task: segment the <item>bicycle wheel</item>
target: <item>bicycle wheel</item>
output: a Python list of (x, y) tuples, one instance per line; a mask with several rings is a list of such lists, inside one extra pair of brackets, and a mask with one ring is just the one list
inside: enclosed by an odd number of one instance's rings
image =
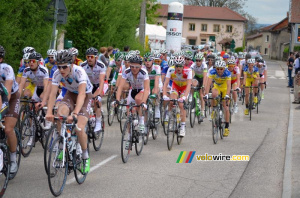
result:
[(217, 115), (217, 111), (213, 111), (212, 126), (212, 135), (214, 144), (216, 144), (218, 140), (218, 124)]
[(112, 95), (113, 95), (111, 90), (109, 86), (109, 89), (107, 95), (107, 112), (109, 112), (111, 103), (112, 101)]
[(169, 120), (169, 117), (168, 118), (167, 120), (166, 117), (167, 116), (168, 116), (170, 115), (167, 115), (169, 111), (168, 110), (168, 103), (163, 113), (162, 115), (161, 113), (162, 117), (162, 124), (164, 133), (167, 137), (167, 129)]
[(95, 151), (99, 151), (101, 147), (103, 142), (104, 134), (105, 125), (103, 112), (102, 111), (101, 120), (101, 129), (98, 134), (93, 133), (93, 146)]
[(187, 106), (186, 113), (186, 118), (188, 118), (189, 113), (191, 109), (191, 99), (193, 99), (193, 95), (190, 93), (188, 97), (187, 103), (186, 106)]
[(120, 117), (119, 123), (120, 121), (120, 128), (122, 134), (123, 126), (124, 122), (127, 120), (126, 113), (125, 114), (126, 107), (124, 106), (121, 107), (121, 105), (118, 110), (118, 113)]
[(234, 113), (233, 107), (234, 109), (233, 99), (230, 99), (229, 108), (229, 114), (230, 112), (229, 120), (230, 124), (231, 123), (232, 117), (233, 111)]
[(179, 136), (179, 129), (181, 128), (177, 127), (176, 133), (177, 139), (177, 144), (180, 145), (182, 141), (183, 137), (181, 136)]
[(259, 103), (257, 103), (256, 105), (257, 111), (257, 115), (258, 113), (258, 109)]
[[(6, 144), (2, 143), (1, 142), (0, 149), (2, 153), (2, 157), (0, 159), (3, 165), (2, 169), (0, 171), (0, 186), (1, 190), (0, 193), (0, 197), (4, 197), (3, 196), (6, 190), (8, 184), (10, 173), (10, 153)], [(4, 134), (4, 131), (3, 132)]]
[(21, 126), (22, 122), (24, 119), (27, 113), (26, 109), (26, 105), (21, 105), (21, 106), (18, 117), (17, 123), (16, 125), (19, 131), (21, 131)]
[(173, 145), (174, 139), (176, 128), (176, 117), (172, 115), (169, 119), (169, 121), (167, 127), (167, 144), (168, 150), (171, 150)]
[(251, 114), (252, 110), (253, 101), (252, 98), (252, 94), (250, 94), (249, 99), (249, 108), (250, 122), (251, 120), (251, 116), (252, 112)]
[[(57, 137), (54, 141), (51, 147), (49, 155), (48, 164), (48, 182), (50, 190), (53, 195), (57, 197), (58, 196), (62, 193), (66, 182), (68, 171), (68, 154), (66, 149), (65, 148), (64, 158), (63, 160), (63, 155), (64, 149), (62, 148), (63, 142), (63, 138), (61, 137)], [(65, 162), (63, 166), (63, 161)]]
[(22, 147), (21, 151), (23, 156), (26, 157), (28, 157), (32, 149), (35, 142), (35, 126), (34, 119), (30, 117), (32, 116), (29, 114), (27, 114), (22, 122), (21, 127), (21, 133)]
[(139, 156), (141, 154), (144, 144), (144, 133), (142, 133), (138, 131), (133, 131), (134, 134), (135, 132), (135, 140), (136, 138), (135, 142), (135, 146), (136, 154)]
[(148, 115), (147, 116), (147, 120), (145, 128), (146, 129), (146, 133), (144, 137), (144, 145), (147, 145), (149, 137), (150, 132), (152, 127), (153, 121), (154, 123), (153, 117), (154, 111), (153, 111), (154, 109), (152, 105), (152, 103), (148, 102), (147, 107), (148, 105), (148, 112), (147, 110)]
[(243, 87), (241, 95), (242, 93), (241, 97), (242, 95), (242, 105), (244, 105), (245, 99), (245, 89)]
[(190, 124), (191, 128), (193, 128), (195, 123), (196, 111), (196, 105), (198, 105), (194, 103), (196, 103), (194, 96), (192, 99), (192, 101), (190, 105)]
[[(219, 127), (220, 137), (222, 140), (223, 138), (225, 124), (223, 121), (224, 121), (223, 118), (222, 119), (219, 115), (219, 119), (218, 117), (219, 121), (218, 123), (219, 123), (218, 129)], [(222, 115), (225, 116), (223, 112), (222, 111)], [(220, 116), (221, 114), (220, 115), (221, 111), (221, 109), (219, 114)]]
[(46, 142), (44, 150), (44, 166), (46, 173), (47, 175), (48, 173), (48, 162), (50, 150), (54, 140), (57, 138), (58, 134), (57, 130), (57, 126), (54, 124), (50, 129), (48, 132), (46, 140)]
[(111, 126), (113, 122), (115, 115), (115, 111), (113, 105), (112, 107), (110, 102), (108, 105), (108, 112), (107, 110), (108, 114), (108, 125)]
[(17, 143), (16, 158), (16, 162), (18, 166), (18, 168), (16, 172), (15, 173), (11, 173), (9, 177), (10, 180), (12, 180), (16, 175), (20, 167), (21, 155), (22, 155), (21, 152), (21, 147), (22, 149), (20, 134), (16, 126), (15, 128), (14, 128), (17, 139)]
[(130, 152), (132, 148), (132, 137), (131, 139), (132, 133), (132, 126), (128, 119), (124, 124), (123, 130), (122, 131), (121, 148), (121, 155), (123, 163), (126, 163), (128, 160), (130, 153)]
[[(73, 161), (72, 159), (73, 165), (74, 175), (76, 180), (78, 184), (82, 184), (85, 180), (87, 176), (88, 173), (84, 173), (83, 170), (83, 166), (82, 153), (77, 153), (75, 148), (73, 151)], [(79, 144), (78, 142), (75, 144)], [(76, 146), (77, 148), (77, 145)]]

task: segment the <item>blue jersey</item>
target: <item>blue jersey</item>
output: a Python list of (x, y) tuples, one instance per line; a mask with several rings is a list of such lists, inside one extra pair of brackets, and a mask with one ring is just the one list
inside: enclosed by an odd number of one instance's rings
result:
[[(168, 62), (164, 60), (163, 59), (160, 65), (161, 67), (161, 71), (165, 70), (163, 69), (167, 67), (168, 67)], [(166, 73), (165, 72), (165, 74), (166, 74)]]

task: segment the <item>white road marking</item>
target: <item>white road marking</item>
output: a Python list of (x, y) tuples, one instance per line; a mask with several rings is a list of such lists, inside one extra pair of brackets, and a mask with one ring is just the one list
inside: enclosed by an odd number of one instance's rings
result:
[(278, 77), (285, 77), (286, 76), (284, 72), (285, 71), (276, 70), (275, 72), (275, 76)]
[[(107, 163), (117, 157), (117, 155), (112, 155), (112, 156), (104, 160), (91, 168), (90, 167), (90, 171), (89, 173), (93, 172), (95, 170), (101, 166), (105, 165)], [(74, 178), (68, 180), (66, 183), (68, 185), (76, 181), (75, 177), (72, 177)]]

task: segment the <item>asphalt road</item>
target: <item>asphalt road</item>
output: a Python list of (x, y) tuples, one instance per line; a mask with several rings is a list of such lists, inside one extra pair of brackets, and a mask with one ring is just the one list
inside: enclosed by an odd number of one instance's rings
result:
[[(132, 152), (128, 162), (124, 164), (121, 159), (120, 149), (121, 135), (117, 120), (110, 128), (107, 124), (107, 116), (104, 141), (101, 149), (98, 153), (91, 149), (91, 171), (82, 186), (77, 184), (72, 173), (68, 175), (67, 184), (61, 197), (214, 197), (218, 198), (227, 197), (281, 197), (282, 193), (286, 139), (289, 114), (289, 91), (286, 87), (286, 76), (277, 62), (268, 60), (268, 83), (264, 99), (259, 107), (259, 114), (253, 113), (251, 122), (243, 113), (245, 108), (239, 101), (239, 112), (234, 115), (232, 124), (230, 126), (230, 135), (214, 145), (211, 133), (211, 123), (207, 119), (200, 125), (196, 124), (194, 128), (190, 128), (189, 122), (187, 122), (187, 131), (181, 145), (174, 144), (172, 151), (167, 150), (167, 139), (161, 130), (156, 140), (150, 139), (147, 146), (145, 146), (140, 157)], [(28, 158), (22, 158), (20, 168), (16, 178), (9, 182), (5, 197), (52, 197), (43, 164), (43, 149), (38, 143)], [(210, 155), (249, 155), (251, 161), (197, 161), (197, 155), (205, 155), (206, 152)], [(175, 163), (181, 151), (195, 151), (195, 155), (191, 163)]]

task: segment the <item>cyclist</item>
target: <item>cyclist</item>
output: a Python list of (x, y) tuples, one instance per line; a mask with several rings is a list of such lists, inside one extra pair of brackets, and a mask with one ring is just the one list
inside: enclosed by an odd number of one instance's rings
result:
[[(148, 98), (150, 91), (150, 83), (148, 74), (146, 70), (142, 68), (142, 59), (140, 56), (136, 55), (132, 55), (129, 59), (130, 64), (130, 68), (128, 68), (123, 72), (122, 77), (120, 80), (119, 88), (118, 88), (116, 96), (116, 103), (118, 104), (127, 79), (129, 81), (131, 85), (131, 90), (130, 88), (128, 96), (127, 100), (127, 104), (134, 102), (138, 105), (141, 105), (145, 110), (147, 107), (146, 102)], [(144, 116), (140, 116), (139, 119), (139, 129), (143, 134), (144, 132)], [(139, 115), (143, 115), (141, 113), (141, 108), (137, 108), (139, 109)]]
[[(185, 127), (186, 115), (186, 111), (184, 108), (183, 102), (187, 99), (190, 92), (191, 86), (192, 76), (192, 72), (190, 68), (183, 65), (185, 65), (185, 61), (183, 57), (179, 56), (174, 59), (174, 62), (175, 68), (171, 67), (168, 70), (165, 80), (163, 90), (163, 96), (164, 100), (168, 100), (169, 98), (167, 95), (167, 93), (169, 82), (171, 79), (173, 81), (172, 85), (172, 89), (170, 93), (170, 98), (172, 99), (178, 99), (179, 103), (180, 112), (181, 120), (181, 124), (179, 136), (180, 136), (184, 137), (186, 131)], [(170, 103), (169, 109), (171, 109), (172, 105), (172, 103)]]
[(145, 66), (146, 70), (147, 70), (150, 81), (150, 88), (151, 94), (154, 94), (158, 96), (158, 99), (156, 100), (155, 113), (155, 119), (158, 120), (159, 120), (160, 116), (159, 103), (160, 93), (161, 87), (162, 89), (161, 74), (161, 69), (159, 65), (157, 65), (153, 64), (153, 58), (151, 55), (147, 54), (144, 56)]
[[(91, 103), (93, 86), (83, 68), (74, 64), (73, 63), (73, 55), (70, 51), (66, 50), (62, 50), (57, 53), (57, 59), (58, 69), (54, 73), (52, 81), (51, 93), (49, 99), (48, 105), (48, 109), (53, 109), (53, 108), (58, 90), (59, 83), (63, 83), (64, 87), (68, 90), (58, 107), (57, 112), (59, 116), (68, 116), (68, 122), (72, 121), (74, 116), (78, 120), (77, 125), (80, 130), (76, 130), (77, 136), (82, 149), (83, 166), (83, 170), (85, 173), (89, 172), (90, 166), (90, 160), (87, 147), (87, 135), (84, 130), (88, 120), (88, 114), (87, 110)], [(49, 121), (54, 122), (54, 117), (52, 111), (47, 111), (46, 118)]]
[(82, 60), (78, 58), (78, 53), (79, 55), (78, 49), (77, 49), (73, 47), (69, 49), (73, 55), (73, 64), (78, 65), (76, 66), (80, 66), (83, 62)]
[(264, 99), (264, 88), (265, 88), (264, 84), (266, 84), (267, 78), (267, 66), (265, 62), (262, 58), (259, 58), (257, 61), (257, 66), (259, 71), (260, 81), (261, 85), (260, 83), (261, 93), (261, 99)]
[(86, 50), (86, 56), (87, 60), (81, 64), (81, 67), (85, 70), (90, 81), (93, 85), (93, 88), (92, 93), (94, 98), (96, 97), (97, 102), (100, 106), (99, 109), (97, 105), (94, 106), (94, 107), (96, 114), (96, 125), (94, 131), (95, 133), (99, 133), (101, 129), (101, 98), (104, 94), (103, 91), (104, 81), (106, 70), (105, 64), (98, 60), (98, 51), (95, 47), (91, 47)]
[[(258, 85), (259, 77), (259, 71), (257, 67), (255, 65), (254, 67), (255, 61), (255, 59), (248, 59), (247, 61), (247, 65), (244, 70), (244, 85), (247, 86), (256, 86)], [(249, 88), (245, 88), (245, 102), (246, 108), (244, 112), (245, 116), (249, 114), (248, 108), (249, 98)], [(253, 106), (254, 108), (258, 101), (257, 94), (257, 88), (252, 89), (254, 93), (253, 104), (254, 102)]]
[(31, 96), (34, 100), (39, 101), (43, 98), (44, 91), (46, 88), (48, 81), (49, 76), (47, 68), (44, 67), (39, 64), (40, 62), (41, 56), (38, 52), (34, 52), (29, 54), (29, 67), (25, 68), (23, 72), (22, 78), (19, 87), (19, 91), (20, 95), (22, 95), (24, 86), (27, 79), (31, 80), (30, 81), (30, 84), (25, 88), (24, 92), (24, 96), (31, 98)]
[(184, 66), (190, 68), (191, 66), (194, 62), (192, 61), (193, 57), (193, 53), (190, 51), (186, 51), (184, 54), (185, 62)]
[(57, 50), (51, 49), (50, 48), (47, 52), (47, 56), (48, 56), (45, 60), (45, 67), (49, 70), (47, 71), (51, 71), (52, 67), (56, 65), (55, 58), (57, 52), (55, 51)]
[(168, 53), (166, 49), (162, 49), (160, 52), (161, 56), (162, 57), (160, 57), (162, 61), (160, 65), (161, 67), (161, 71), (166, 67), (168, 67), (168, 57), (167, 53)]
[(18, 71), (16, 80), (18, 84), (21, 82), (21, 77), (22, 79), (23, 72), (26, 67), (29, 67), (29, 57), (30, 53), (25, 53), (23, 56), (22, 63), (23, 61), (23, 65), (19, 67), (19, 70)]
[(196, 62), (192, 64), (191, 68), (194, 74), (195, 74), (193, 79), (192, 83), (194, 87), (198, 86), (200, 87), (199, 94), (200, 92), (201, 103), (201, 107), (202, 111), (200, 115), (200, 119), (201, 123), (203, 121), (204, 111), (204, 105), (203, 92), (203, 88), (202, 90), (204, 84), (202, 83), (206, 82), (207, 72), (207, 66), (204, 60), (203, 61), (204, 57), (202, 54), (203, 53), (197, 53), (194, 58)]
[[(236, 66), (235, 60), (231, 59), (229, 60), (228, 61), (228, 69), (231, 73), (231, 89), (233, 90), (237, 90), (237, 88), (240, 92), (240, 71), (238, 66)], [(234, 102), (234, 113), (236, 113), (238, 112), (237, 97), (237, 92), (235, 91), (233, 91), (232, 94)]]
[[(16, 161), (17, 140), (14, 129), (15, 125), (16, 125), (19, 113), (20, 99), (20, 95), (18, 91), (18, 84), (15, 79), (14, 71), (13, 71), (12, 67), (4, 62), (5, 54), (5, 50), (3, 46), (0, 46), (0, 82), (5, 84), (4, 85), (6, 86), (1, 86), (0, 89), (1, 94), (2, 98), (2, 104), (7, 104), (7, 101), (9, 101), (9, 107), (7, 112), (5, 116), (5, 133), (7, 137), (7, 141), (9, 146), (10, 154), (11, 165), (10, 168), (10, 172), (13, 173), (17, 172), (18, 168)], [(2, 105), (2, 110), (4, 110), (4, 106)], [(6, 91), (8, 93), (4, 95), (3, 95)], [(7, 95), (7, 97), (4, 96)]]
[(111, 62), (110, 60), (109, 66), (106, 71), (106, 82), (107, 82), (111, 74), (112, 71), (113, 73), (113, 77), (110, 84), (115, 85), (118, 78), (118, 74), (122, 66), (123, 54), (120, 52), (118, 52), (114, 54), (114, 58)]
[[(207, 85), (205, 88), (205, 99), (208, 99), (208, 95), (210, 87), (214, 79), (214, 85), (212, 89), (212, 98), (216, 98), (220, 93), (223, 99), (223, 107), (225, 111), (225, 130), (223, 135), (226, 137), (228, 136), (230, 131), (229, 128), (229, 109), (227, 105), (230, 93), (231, 85), (231, 76), (230, 71), (226, 69), (226, 62), (224, 61), (216, 61), (215, 66), (215, 68), (209, 71), (209, 77), (208, 75)], [(213, 102), (213, 106), (216, 106), (216, 103), (214, 99)], [(212, 113), (211, 117), (215, 116)]]

